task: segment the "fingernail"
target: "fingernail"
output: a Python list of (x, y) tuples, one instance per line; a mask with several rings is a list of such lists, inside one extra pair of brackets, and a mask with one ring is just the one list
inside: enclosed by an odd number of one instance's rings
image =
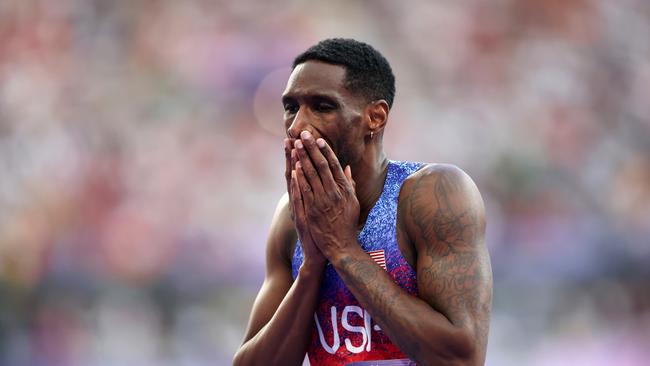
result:
[(296, 140), (295, 145), (296, 148), (301, 149), (303, 148), (303, 145), (301, 141), (300, 140)]
[(291, 174), (292, 179), (295, 179), (296, 177), (296, 172), (297, 171), (293, 170), (292, 169)]
[(304, 130), (305, 131), (302, 131), (300, 136), (302, 137), (300, 138), (307, 139), (311, 138), (311, 134), (308, 131)]
[(324, 139), (320, 138), (316, 140), (317, 145), (321, 148), (324, 148), (326, 144)]
[(291, 156), (292, 158), (296, 158), (296, 151), (295, 149), (291, 149)]
[(301, 169), (301, 163), (302, 162), (298, 161), (296, 163), (296, 169)]

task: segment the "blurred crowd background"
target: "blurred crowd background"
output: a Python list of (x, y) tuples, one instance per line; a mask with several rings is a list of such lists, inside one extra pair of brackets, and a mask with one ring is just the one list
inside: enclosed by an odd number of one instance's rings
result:
[(0, 365), (227, 365), (240, 342), (255, 295), (263, 279), (265, 238), (276, 202), (284, 191), (281, 106), (280, 99), (293, 57), (321, 39), (336, 36), (357, 38), (375, 46), (390, 60), (397, 78), (397, 96), (385, 137), (385, 147), (391, 159), (454, 163), (470, 173), (483, 193), (488, 213), (488, 242), (494, 271), (494, 303), (487, 364), (495, 366), (522, 365), (646, 365), (650, 356), (650, 62), (650, 2), (643, 0), (348, 1), (174, 1), (4, 0), (0, 2)]

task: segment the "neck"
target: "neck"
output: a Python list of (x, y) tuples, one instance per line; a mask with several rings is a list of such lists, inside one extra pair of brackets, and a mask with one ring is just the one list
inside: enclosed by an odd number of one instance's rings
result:
[(353, 178), (356, 184), (356, 195), (360, 205), (359, 228), (360, 230), (365, 223), (369, 212), (381, 195), (387, 173), (388, 161), (380, 143), (376, 143), (368, 146), (369, 151), (365, 154), (362, 159), (351, 166)]

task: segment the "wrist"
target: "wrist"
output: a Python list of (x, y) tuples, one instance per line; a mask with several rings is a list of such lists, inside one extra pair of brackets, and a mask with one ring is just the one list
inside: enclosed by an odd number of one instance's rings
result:
[(320, 277), (324, 271), (327, 262), (325, 259), (321, 260), (315, 260), (305, 259), (299, 269), (299, 276), (307, 279), (314, 278), (320, 278)]
[(360, 253), (364, 253), (360, 243), (356, 239), (350, 239), (345, 243), (348, 245), (341, 246), (339, 250), (333, 251), (328, 258), (329, 260), (335, 268), (338, 268), (341, 262), (348, 258), (354, 257)]

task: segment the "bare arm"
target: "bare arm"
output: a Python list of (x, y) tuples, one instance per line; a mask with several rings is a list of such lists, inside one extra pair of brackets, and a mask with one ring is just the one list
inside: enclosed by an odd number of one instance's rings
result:
[(304, 358), (310, 337), (312, 322), (322, 275), (322, 266), (302, 266), (294, 283), (292, 277), (290, 259), (287, 249), (289, 243), (296, 240), (295, 229), (291, 220), (288, 205), (288, 199), (286, 195), (279, 204), (274, 217), (267, 247), (265, 280), (255, 301), (243, 343), (234, 357), (233, 365), (300, 365)]
[(480, 365), (484, 364), (491, 305), (492, 283), (489, 257), (483, 241), (485, 227), (483, 203), (477, 189), (469, 177), (457, 168), (448, 166), (430, 166), (418, 172), (411, 187), (402, 193), (399, 209), (410, 241), (414, 244), (417, 251), (417, 276), (419, 297), (412, 297), (394, 283), (387, 273), (380, 268), (364, 253), (351, 244), (348, 250), (340, 251), (332, 261), (339, 274), (360, 303), (369, 311), (394, 343), (411, 358), (423, 365)]

